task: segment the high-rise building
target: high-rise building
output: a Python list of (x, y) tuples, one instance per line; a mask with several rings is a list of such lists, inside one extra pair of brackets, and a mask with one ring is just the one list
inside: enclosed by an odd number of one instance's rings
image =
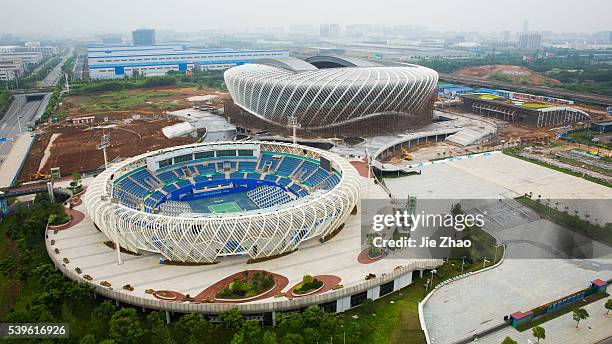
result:
[(541, 46), (541, 42), (542, 38), (541, 34), (537, 33), (522, 33), (519, 37), (519, 47), (520, 49), (529, 50), (536, 50), (540, 48)]
[(521, 32), (525, 33), (528, 33), (529, 31), (529, 22), (528, 20), (524, 20), (523, 25), (523, 31)]
[(156, 43), (155, 34), (155, 30), (153, 29), (138, 29), (133, 31), (132, 32), (132, 44), (136, 46), (153, 45), (157, 44)]
[(340, 36), (341, 29), (339, 24), (330, 24), (329, 27), (329, 37), (332, 38), (336, 38)]
[(593, 35), (594, 43), (599, 44), (612, 44), (612, 31), (601, 31), (594, 34)]
[(510, 40), (510, 31), (505, 30), (507, 31), (502, 31), (501, 33), (503, 43), (504, 42), (509, 42)]
[(330, 25), (328, 24), (321, 24), (320, 27), (320, 37), (323, 38), (329, 38), (330, 36)]

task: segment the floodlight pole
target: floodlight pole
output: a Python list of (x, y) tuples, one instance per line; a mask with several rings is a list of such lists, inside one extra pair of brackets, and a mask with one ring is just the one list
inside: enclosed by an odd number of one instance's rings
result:
[(105, 171), (108, 167), (107, 154), (106, 149), (111, 146), (110, 145), (110, 135), (106, 134), (103, 134), (101, 140), (100, 144), (96, 148), (99, 149), (103, 151), (104, 159), (104, 161)]
[(301, 126), (298, 122), (296, 117), (293, 115), (291, 115), (288, 119), (288, 126), (292, 128), (292, 132), (293, 144), (297, 144), (297, 128), (301, 127)]

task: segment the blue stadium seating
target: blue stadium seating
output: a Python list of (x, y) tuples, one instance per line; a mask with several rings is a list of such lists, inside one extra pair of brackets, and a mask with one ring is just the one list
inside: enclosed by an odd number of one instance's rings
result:
[(280, 165), (275, 172), (287, 175), (288, 175), (292, 174), (296, 167), (300, 164), (301, 160), (293, 157), (285, 156), (285, 158), (284, 156)]
[[(275, 182), (285, 187), (289, 187), (293, 194), (303, 197), (308, 195), (312, 187), (330, 189), (337, 185), (341, 177), (335, 173), (320, 168), (316, 162), (296, 156), (291, 156), (273, 152), (262, 152), (258, 160), (253, 159), (248, 161), (243, 157), (227, 157), (224, 161), (219, 161), (191, 163), (187, 162), (158, 174), (152, 174), (147, 168), (142, 168), (121, 179), (114, 187), (115, 196), (124, 204), (134, 208), (138, 208), (144, 205), (145, 211), (153, 212), (155, 206), (165, 198), (165, 194), (191, 185), (190, 179), (197, 183), (209, 180), (209, 176), (214, 180), (223, 180), (227, 177), (224, 172), (224, 166), (236, 171), (230, 174), (229, 178), (237, 178), (260, 179), (265, 166), (269, 167), (266, 171), (264, 180)], [(255, 203), (265, 207), (276, 204), (280, 204), (292, 199), (279, 186), (269, 186), (265, 187), (259, 186), (257, 192), (253, 192), (252, 198), (257, 200)], [(297, 179), (298, 183), (292, 183)]]
[(250, 171), (255, 170), (256, 166), (256, 162), (252, 161), (242, 161), (240, 162), (239, 163), (239, 170), (242, 171)]

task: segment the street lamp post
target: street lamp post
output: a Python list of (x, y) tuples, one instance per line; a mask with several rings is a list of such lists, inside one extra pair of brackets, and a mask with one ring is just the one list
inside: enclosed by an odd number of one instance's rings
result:
[(22, 116), (20, 114), (19, 116), (18, 114), (17, 119), (19, 130), (20, 135), (24, 134), (22, 132), (22, 130), (20, 120)]

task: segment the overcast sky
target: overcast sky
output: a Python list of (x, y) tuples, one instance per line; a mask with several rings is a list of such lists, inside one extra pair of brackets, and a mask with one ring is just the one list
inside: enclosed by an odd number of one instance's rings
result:
[(310, 24), (317, 25), (321, 23), (356, 24), (409, 24), (426, 26), (429, 30), (498, 32), (502, 30), (521, 31), (524, 20), (529, 20), (532, 31), (576, 32), (591, 32), (612, 29), (612, 0), (524, 0), (502, 1), (478, 0), (213, 0), (5, 0), (0, 0), (2, 11), (0, 18), (0, 33), (32, 33), (111, 32), (124, 33), (139, 27), (151, 27), (162, 30), (193, 31), (208, 29), (233, 29), (237, 28), (287, 26), (291, 24)]

